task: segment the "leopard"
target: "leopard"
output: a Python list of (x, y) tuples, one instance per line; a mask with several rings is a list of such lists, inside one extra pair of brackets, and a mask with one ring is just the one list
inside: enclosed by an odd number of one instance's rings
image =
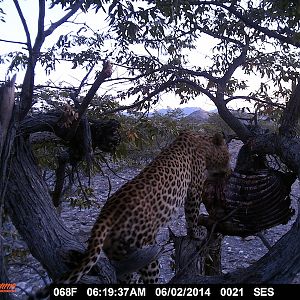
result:
[[(147, 245), (155, 244), (156, 237), (160, 228), (169, 222), (173, 214), (178, 207), (184, 207), (187, 231), (188, 235), (198, 238), (202, 235), (198, 225), (202, 192), (205, 181), (210, 178), (225, 176), (230, 173), (230, 157), (227, 145), (222, 135), (218, 133), (211, 135), (205, 133), (186, 130), (180, 133), (170, 145), (163, 149), (153, 161), (149, 164), (135, 177), (127, 182), (108, 199), (102, 208), (92, 228), (86, 251), (80, 263), (66, 277), (57, 283), (67, 284), (76, 283), (93, 268), (100, 256), (102, 250), (109, 260), (121, 260), (129, 254), (132, 249), (139, 249)], [(159, 264), (156, 259), (138, 271), (143, 283), (158, 283), (159, 277)]]

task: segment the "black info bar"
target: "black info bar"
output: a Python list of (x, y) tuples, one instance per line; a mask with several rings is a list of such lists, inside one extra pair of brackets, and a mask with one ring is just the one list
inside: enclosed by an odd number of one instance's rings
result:
[(277, 299), (283, 300), (290, 295), (299, 295), (300, 289), (300, 285), (295, 284), (285, 285), (258, 285), (260, 284), (254, 285), (119, 285), (52, 285), (50, 293), (50, 299), (112, 299), (118, 298), (122, 299), (127, 298), (139, 298), (162, 299), (167, 298), (190, 299), (194, 298), (213, 299)]

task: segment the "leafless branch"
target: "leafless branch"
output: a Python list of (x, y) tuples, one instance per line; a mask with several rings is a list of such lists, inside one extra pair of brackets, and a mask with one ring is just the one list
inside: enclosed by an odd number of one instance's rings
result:
[(10, 40), (0, 39), (1, 42), (11, 43), (25, 45), (27, 46), (29, 44), (25, 42), (14, 41)]
[(24, 16), (20, 6), (18, 0), (13, 0), (19, 16), (21, 20), (25, 33), (27, 41), (27, 46), (30, 53), (32, 50), (31, 38), (30, 35), (27, 23)]
[(186, 74), (188, 74), (199, 77), (203, 77), (213, 82), (218, 83), (219, 80), (220, 79), (214, 76), (213, 76), (206, 71), (200, 71), (190, 70), (185, 68), (173, 66), (169, 66), (171, 67), (165, 69), (169, 70), (173, 70), (172, 69), (176, 70), (180, 72), (180, 71)]
[(261, 240), (264, 245), (265, 245), (268, 250), (270, 250), (272, 246), (271, 245), (267, 239), (266, 239), (265, 235), (261, 232), (257, 233), (256, 236), (258, 236)]
[(219, 33), (214, 32), (210, 30), (207, 30), (199, 26), (196, 26), (195, 29), (197, 29), (206, 34), (214, 38), (231, 43), (235, 44), (242, 48), (243, 47), (245, 47), (245, 44), (237, 40), (221, 34)]
[(34, 90), (37, 90), (47, 88), (62, 90), (72, 90), (74, 91), (78, 89), (74, 87), (67, 87), (57, 86), (53, 85), (55, 86), (49, 85), (36, 85), (34, 88)]
[(75, 166), (76, 176), (77, 176), (77, 180), (79, 184), (80, 189), (86, 202), (89, 204), (91, 203), (91, 201), (88, 197), (83, 186), (80, 178), (79, 173), (77, 166)]

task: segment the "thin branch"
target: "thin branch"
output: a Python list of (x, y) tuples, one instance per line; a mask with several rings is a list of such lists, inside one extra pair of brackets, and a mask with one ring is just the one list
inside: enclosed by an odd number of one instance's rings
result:
[(28, 43), (26, 42), (22, 42), (14, 41), (10, 40), (0, 39), (0, 42), (12, 43), (17, 44), (26, 45), (27, 47)]
[(106, 111), (99, 115), (101, 116), (105, 116), (105, 115), (114, 113), (126, 110), (131, 109), (138, 107), (141, 107), (141, 105), (147, 102), (150, 102), (153, 97), (157, 95), (161, 92), (170, 87), (174, 85), (178, 82), (180, 81), (176, 80), (172, 81), (173, 77), (172, 75), (171, 77), (167, 82), (163, 83), (146, 97), (141, 100), (137, 101), (130, 105), (125, 106), (121, 106), (117, 108)]
[(208, 97), (213, 101), (215, 101), (215, 97), (209, 90), (202, 87), (198, 84), (191, 80), (183, 78), (179, 78), (174, 81), (174, 85), (176, 83), (184, 83), (192, 87), (196, 90), (204, 94)]
[(266, 104), (270, 105), (274, 107), (277, 107), (281, 109), (285, 109), (286, 107), (286, 106), (281, 104), (272, 102), (270, 101), (266, 101), (258, 98), (254, 96), (232, 96), (230, 97), (229, 97), (225, 100), (226, 104), (234, 100), (240, 99), (247, 100), (253, 100), (257, 102)]
[(271, 30), (256, 23), (250, 18), (249, 18), (244, 14), (236, 10), (233, 6), (234, 5), (226, 6), (225, 4), (218, 1), (189, 1), (190, 6), (191, 5), (211, 5), (218, 6), (226, 10), (245, 23), (245, 25), (249, 27), (257, 30), (263, 33), (272, 38), (274, 38), (282, 42), (298, 47), (300, 46), (300, 42), (292, 37), (288, 37), (278, 33), (278, 31)]
[(195, 29), (197, 29), (204, 33), (205, 34), (217, 39), (225, 41), (229, 43), (232, 43), (237, 45), (242, 48), (242, 47), (246, 47), (244, 46), (246, 45), (239, 41), (224, 35), (218, 34), (220, 33), (213, 32), (209, 30), (204, 30), (206, 29), (199, 27), (201, 26), (196, 26)]
[[(106, 178), (108, 183), (108, 191), (106, 199), (109, 199), (111, 194), (112, 188), (112, 186), (110, 176), (109, 176), (104, 173), (100, 164), (96, 159), (94, 162), (98, 168), (102, 175), (102, 176)], [(101, 158), (105, 163), (109, 170), (115, 175), (121, 179), (126, 180), (126, 179), (119, 176), (113, 171), (109, 165), (109, 164), (106, 159), (102, 154), (103, 153), (98, 153)]]
[(58, 86), (44, 85), (36, 85), (34, 88), (34, 90), (37, 90), (47, 88), (55, 89), (64, 90), (71, 90), (75, 91), (78, 89), (74, 87), (62, 87)]
[[(163, 66), (156, 69), (151, 70), (141, 74), (134, 77), (122, 77), (109, 79), (106, 81), (117, 81), (121, 80), (128, 81), (135, 81), (143, 77), (145, 77), (149, 75), (151, 75), (157, 72), (168, 70), (167, 66)], [(128, 70), (140, 70), (140, 69), (132, 67), (126, 66), (120, 64), (114, 63), (111, 65), (124, 68)]]
[(123, 106), (103, 112), (100, 116), (105, 116), (105, 115), (114, 113), (122, 111), (139, 107), (143, 104), (147, 102), (150, 102), (152, 98), (168, 88), (177, 84), (178, 83), (184, 83), (192, 87), (198, 91), (206, 95), (213, 101), (215, 100), (215, 97), (206, 89), (200, 86), (196, 83), (188, 79), (176, 78), (178, 79), (173, 80), (174, 76), (170, 76), (172, 77), (166, 82), (162, 84), (152, 92), (146, 97), (141, 100), (137, 101), (130, 105)]
[(260, 232), (255, 235), (260, 238), (262, 242), (269, 251), (272, 247), (271, 245), (262, 232)]
[(190, 70), (185, 68), (173, 66), (171, 66), (166, 70), (172, 70), (172, 69), (183, 72), (186, 74), (188, 74), (199, 77), (203, 77), (215, 83), (218, 83), (219, 79), (219, 78), (213, 76), (206, 71), (200, 71)]
[(95, 64), (93, 64), (90, 69), (84, 77), (81, 82), (77, 90), (78, 90), (78, 94), (84, 85), (88, 77), (91, 73), (95, 66)]
[(18, 14), (21, 20), (26, 36), (28, 49), (30, 53), (32, 50), (31, 38), (30, 35), (29, 30), (25, 19), (20, 6), (18, 2), (18, 0), (13, 0), (16, 8), (18, 12)]
[(79, 87), (72, 92), (70, 94), (71, 99), (73, 100), (76, 108), (79, 108), (80, 105), (78, 100), (77, 98), (81, 90), (85, 84), (88, 77), (91, 73), (95, 66), (95, 64), (93, 64), (90, 69), (81, 81)]
[(134, 102), (133, 104), (129, 105), (120, 106), (120, 107), (113, 109), (108, 110), (104, 112), (99, 115), (100, 117), (102, 116), (106, 116), (106, 115), (115, 113), (131, 109), (139, 107), (144, 103), (147, 101), (143, 99), (142, 100)]
[(104, 63), (102, 71), (99, 73), (95, 81), (90, 89), (87, 93), (82, 102), (78, 110), (79, 116), (79, 120), (85, 112), (87, 110), (88, 106), (96, 93), (100, 86), (105, 80), (111, 76), (112, 72), (111, 63), (108, 61)]
[(50, 27), (44, 32), (45, 36), (47, 36), (51, 35), (54, 30), (61, 25), (67, 21), (71, 16), (75, 14), (80, 7), (81, 7), (84, 2), (84, 0), (80, 0), (75, 2), (77, 3), (72, 7), (68, 13), (59, 20), (56, 22), (52, 23)]
[(219, 82), (223, 89), (226, 85), (232, 76), (236, 69), (245, 63), (247, 57), (248, 47), (249, 49), (248, 45), (243, 48), (240, 55), (234, 59), (232, 63), (229, 66), (227, 70)]
[(81, 191), (85, 200), (88, 204), (91, 204), (91, 200), (88, 197), (85, 191), (80, 178), (77, 166), (75, 166), (75, 170), (76, 172), (77, 178), (79, 185)]

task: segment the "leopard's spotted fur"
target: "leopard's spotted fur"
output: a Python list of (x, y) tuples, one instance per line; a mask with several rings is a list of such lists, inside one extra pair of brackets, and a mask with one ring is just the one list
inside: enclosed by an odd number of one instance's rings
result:
[[(223, 175), (229, 172), (229, 155), (227, 147), (222, 137), (218, 134), (212, 137), (202, 133), (184, 132), (168, 147), (164, 150), (139, 174), (135, 178), (128, 182), (110, 197), (102, 209), (92, 229), (87, 251), (81, 264), (69, 274), (64, 283), (77, 283), (83, 275), (88, 273), (96, 263), (102, 249), (110, 259), (119, 260), (126, 255), (129, 249), (139, 248), (145, 245), (155, 243), (156, 235), (160, 227), (168, 221), (176, 208), (184, 204), (188, 233), (197, 236), (197, 224), (203, 184), (208, 176)], [(140, 272), (144, 282), (155, 283), (158, 277), (158, 263), (154, 261), (151, 265)]]
[[(66, 277), (57, 283), (77, 283), (83, 275), (87, 274), (96, 263), (102, 249), (111, 260), (121, 260), (130, 250), (154, 243), (158, 229), (168, 221), (176, 208), (184, 204), (188, 233), (194, 236), (199, 236), (197, 223), (201, 198), (202, 189), (205, 181), (209, 176), (224, 176), (230, 171), (229, 164), (229, 155), (227, 146), (220, 135), (209, 136), (202, 133), (184, 132), (168, 147), (164, 150), (139, 174), (135, 178), (128, 182), (109, 198), (102, 209), (92, 229), (87, 251), (81, 263)], [(158, 263), (155, 261), (140, 271), (141, 277), (145, 283), (153, 283), (157, 282), (159, 272)]]

